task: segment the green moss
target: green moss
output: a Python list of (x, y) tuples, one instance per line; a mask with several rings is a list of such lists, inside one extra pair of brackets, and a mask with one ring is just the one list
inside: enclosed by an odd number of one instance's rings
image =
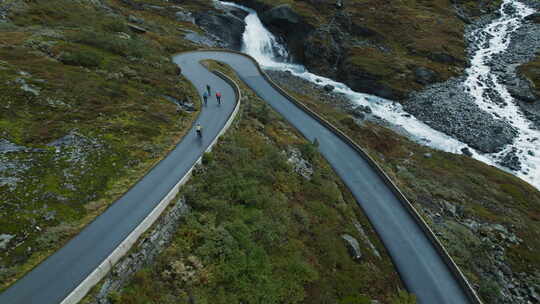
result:
[(537, 56), (535, 59), (530, 62), (519, 67), (518, 69), (522, 75), (523, 75), (528, 79), (529, 79), (532, 85), (537, 97), (540, 97), (540, 56)]

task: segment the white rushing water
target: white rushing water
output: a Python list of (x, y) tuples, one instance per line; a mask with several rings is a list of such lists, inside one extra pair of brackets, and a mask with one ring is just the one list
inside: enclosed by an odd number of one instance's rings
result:
[[(540, 170), (534, 163), (540, 164), (540, 160), (531, 157), (525, 160), (526, 154), (519, 154), (525, 159), (521, 159), (525, 170), (521, 172), (514, 172), (497, 164), (500, 154), (481, 154), (462, 142), (432, 128), (405, 111), (399, 103), (377, 97), (372, 95), (355, 92), (345, 84), (309, 72), (304, 66), (287, 62), (288, 55), (285, 47), (280, 44), (273, 34), (265, 28), (254, 10), (236, 4), (219, 1), (220, 4), (232, 6), (249, 12), (245, 19), (246, 27), (243, 37), (242, 51), (254, 57), (263, 68), (282, 71), (289, 71), (294, 75), (321, 86), (330, 85), (335, 87), (334, 92), (343, 94), (349, 98), (353, 104), (365, 106), (369, 106), (372, 110), (373, 114), (407, 131), (417, 142), (443, 151), (460, 154), (463, 148), (467, 148), (472, 152), (475, 159), (500, 168), (524, 179), (540, 189)], [(512, 21), (506, 22), (505, 15), (489, 25), (485, 30), (492, 29), (485, 39), (495, 39), (494, 43), (489, 43), (489, 49), (496, 48), (505, 49), (509, 42), (509, 33), (519, 25), (519, 17)], [(489, 56), (496, 52), (481, 48), (484, 55), (475, 55), (472, 65), (471, 70), (478, 71), (475, 84), (475, 89), (481, 90), (481, 80), (489, 73), (483, 59), (476, 59), (482, 57)], [(515, 5), (520, 12), (520, 19), (528, 14), (527, 8), (515, 0), (504, 0), (505, 5)], [(512, 102), (514, 113), (508, 115), (512, 121), (516, 120), (519, 125), (527, 125), (522, 115), (513, 115), (520, 112)], [(530, 143), (532, 151), (540, 151), (538, 147), (532, 147), (535, 143), (522, 141), (521, 135), (517, 142), (524, 144), (518, 149), (528, 151), (530, 147), (525, 147), (526, 142)], [(533, 133), (524, 132), (523, 136), (529, 136)], [(482, 92), (473, 94), (476, 96), (482, 96)], [(500, 26), (499, 23), (508, 24), (508, 26)], [(507, 43), (503, 46), (496, 41)], [(504, 151), (511, 150), (511, 145)], [(516, 117), (523, 119), (518, 121)]]
[[(474, 99), (479, 108), (491, 114), (496, 119), (507, 121), (518, 131), (518, 135), (513, 144), (506, 146), (504, 150), (492, 157), (501, 157), (514, 149), (523, 169), (512, 173), (540, 188), (540, 131), (532, 129), (532, 123), (525, 117), (514, 99), (510, 94), (505, 86), (501, 84), (496, 75), (492, 73), (488, 64), (490, 59), (495, 55), (504, 52), (508, 47), (511, 41), (511, 33), (520, 26), (523, 18), (535, 12), (534, 10), (515, 0), (504, 0), (500, 9), (500, 18), (483, 28), (477, 30), (471, 34), (478, 39), (474, 42), (479, 49), (472, 55), (471, 66), (467, 71), (467, 78), (464, 84)], [(491, 87), (496, 95), (495, 100), (487, 91)], [(508, 14), (507, 11), (513, 11), (513, 14)], [(490, 87), (487, 83), (492, 83)]]

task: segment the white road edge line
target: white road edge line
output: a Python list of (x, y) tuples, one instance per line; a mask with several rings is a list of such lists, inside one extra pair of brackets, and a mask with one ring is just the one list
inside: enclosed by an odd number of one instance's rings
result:
[[(131, 248), (136, 242), (140, 236), (146, 232), (159, 217), (178, 193), (181, 186), (185, 184), (189, 179), (195, 166), (201, 162), (203, 156), (202, 154), (190, 169), (170, 191), (152, 211), (119, 245), (108, 257), (104, 259), (100, 265), (93, 271), (69, 294), (59, 304), (75, 304), (82, 300), (92, 287), (99, 283), (113, 267)], [(232, 86), (235, 92), (237, 101), (236, 106), (225, 125), (205, 151), (209, 153), (220, 137), (228, 130), (235, 118), (239, 110), (242, 97), (240, 89), (237, 83), (224, 74), (217, 71), (211, 71)]]

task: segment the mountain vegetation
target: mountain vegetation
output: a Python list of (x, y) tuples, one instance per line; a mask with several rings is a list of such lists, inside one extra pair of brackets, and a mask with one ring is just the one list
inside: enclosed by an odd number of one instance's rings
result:
[[(113, 303), (269, 303), (317, 303), (368, 304), (375, 298), (383, 303), (415, 303), (414, 297), (401, 290), (402, 285), (382, 244), (377, 238), (367, 218), (363, 215), (352, 195), (318, 152), (316, 144), (308, 142), (263, 101), (243, 85), (242, 108), (233, 126), (210, 153), (206, 154), (193, 177), (180, 194), (191, 208), (191, 212), (175, 234), (171, 243), (158, 258), (156, 262), (136, 273), (132, 282), (120, 292), (111, 293), (108, 298)], [(343, 234), (354, 237), (359, 241), (360, 259), (352, 257)], [(213, 62), (206, 62), (210, 67), (234, 75), (227, 67)], [(88, 303), (94, 303), (89, 296)]]
[[(179, 23), (159, 14), (138, 10), (122, 1), (35, 0), (31, 1), (0, 1), (0, 51), (0, 250), (0, 289), (4, 288), (61, 246), (125, 191), (176, 144), (197, 114), (198, 97), (192, 85), (180, 76), (170, 57), (174, 52), (193, 49), (193, 45), (177, 34)], [(208, 2), (191, 1), (193, 10), (207, 8)], [(196, 29), (194, 25), (185, 23), (182, 27)], [(174, 98), (179, 104), (171, 103), (165, 96)], [(138, 21), (139, 29), (133, 27), (133, 21)]]

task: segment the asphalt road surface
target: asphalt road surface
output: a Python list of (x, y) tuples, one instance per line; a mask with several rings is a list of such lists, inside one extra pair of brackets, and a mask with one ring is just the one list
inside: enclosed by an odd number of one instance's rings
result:
[(113, 251), (116, 246), (133, 230), (192, 165), (224, 125), (234, 106), (234, 92), (225, 82), (208, 71), (197, 62), (204, 59), (215, 59), (229, 64), (246, 84), (283, 116), (309, 140), (318, 139), (320, 151), (351, 190), (364, 212), (370, 219), (383, 242), (408, 290), (416, 295), (420, 304), (454, 304), (469, 303), (466, 294), (423, 231), (374, 169), (350, 146), (316, 120), (293, 104), (272, 87), (248, 58), (234, 53), (204, 51), (176, 55), (173, 60), (182, 67), (182, 72), (202, 93), (207, 83), (221, 91), (224, 97), (222, 106), (218, 107), (214, 96), (207, 104), (198, 120), (204, 127), (204, 138), (200, 142), (196, 137), (193, 130), (182, 140), (175, 150), (124, 196), (60, 250), (37, 267), (0, 296), (0, 304), (57, 304)]

